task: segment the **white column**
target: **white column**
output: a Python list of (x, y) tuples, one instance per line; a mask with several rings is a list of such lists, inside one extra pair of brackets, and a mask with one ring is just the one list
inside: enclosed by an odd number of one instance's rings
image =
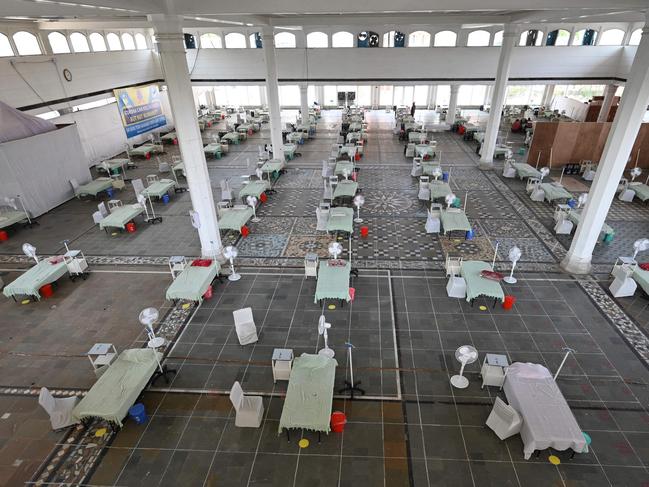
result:
[(483, 144), (481, 151), (480, 166), (483, 169), (489, 169), (493, 168), (493, 155), (495, 148), (501, 120), (501, 115), (504, 103), (510, 67), (512, 53), (518, 37), (516, 28), (508, 23), (505, 27), (503, 38), (493, 91), (491, 107)]
[(317, 86), (316, 87), (316, 97), (319, 104), (321, 108), (323, 107), (324, 103), (324, 87), (323, 85), (319, 85)]
[(493, 88), (491, 84), (487, 85), (486, 84), (485, 94), (484, 98), (483, 105), (486, 106), (490, 105), (490, 103), (492, 95), (492, 90)]
[(590, 272), (592, 253), (616, 191), (638, 133), (649, 99), (649, 27), (646, 23), (627, 81), (622, 99), (617, 111), (599, 163), (597, 172), (589, 193), (588, 201), (582, 213), (580, 223), (577, 228), (569, 250), (561, 265), (568, 272), (578, 274)]
[(262, 107), (266, 107), (268, 105), (267, 96), (267, 91), (263, 85), (259, 86), (260, 94), (260, 100)]
[(449, 104), (447, 112), (446, 121), (449, 125), (453, 125), (455, 121), (456, 117), (457, 102), (457, 98), (459, 90), (459, 85), (450, 85), (450, 93)]
[(547, 107), (551, 106), (552, 100), (553, 100), (555, 85), (553, 84), (548, 84), (550, 85), (546, 85), (544, 92), (542, 103), (543, 106)]
[(198, 213), (200, 221), (199, 235), (202, 254), (206, 256), (218, 255), (222, 252), (222, 247), (211, 184), (204, 153), (201, 134), (198, 123), (190, 77), (185, 52), (181, 16), (151, 15), (150, 19), (154, 25), (162, 69), (166, 83), (181, 155), (183, 161), (193, 209)]
[(300, 94), (301, 108), (301, 113), (302, 123), (308, 123), (309, 119), (308, 115), (309, 109), (307, 94), (308, 94), (308, 86), (305, 82), (299, 85)]
[(437, 95), (437, 85), (430, 85), (429, 87), (427, 103), (429, 109), (433, 108), (434, 109), (436, 105)]
[(610, 84), (606, 87), (600, 111), (598, 115), (597, 122), (606, 122), (611, 108), (614, 97), (618, 87), (619, 86), (614, 84)]
[(269, 110), (271, 141), (273, 148), (273, 157), (279, 159), (284, 160), (281, 114), (279, 100), (279, 92), (277, 70), (273, 31), (272, 27), (263, 27), (262, 38), (265, 62), (266, 66), (266, 81), (267, 95)]

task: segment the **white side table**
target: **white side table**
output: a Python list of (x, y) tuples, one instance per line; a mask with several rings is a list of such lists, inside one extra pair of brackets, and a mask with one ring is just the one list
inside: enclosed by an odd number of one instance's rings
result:
[(466, 283), (464, 278), (456, 276), (451, 276), (448, 281), (446, 289), (448, 297), (455, 298), (466, 298)]
[(292, 367), (293, 357), (293, 349), (281, 349), (277, 348), (273, 350), (272, 360), (272, 364), (274, 384), (278, 380), (289, 380)]
[(114, 345), (110, 343), (97, 343), (86, 353), (93, 367), (96, 376), (100, 377), (108, 366), (109, 366), (117, 355)]
[(482, 383), (482, 389), (485, 385), (490, 386), (494, 386), (502, 388), (505, 380), (507, 368), (509, 365), (506, 355), (486, 353), (481, 369)]

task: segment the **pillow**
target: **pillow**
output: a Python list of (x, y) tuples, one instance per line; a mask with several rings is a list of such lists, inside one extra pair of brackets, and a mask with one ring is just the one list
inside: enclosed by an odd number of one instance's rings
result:
[(646, 263), (640, 263), (639, 266), (642, 270), (649, 271), (649, 262), (644, 262)]
[(212, 259), (197, 259), (192, 262), (191, 266), (198, 267), (209, 267), (212, 263)]

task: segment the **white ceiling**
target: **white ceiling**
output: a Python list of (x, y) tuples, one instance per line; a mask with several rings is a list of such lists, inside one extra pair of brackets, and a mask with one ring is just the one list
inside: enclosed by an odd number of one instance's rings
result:
[(400, 24), (503, 23), (510, 22), (521, 23), (640, 22), (645, 20), (645, 13), (649, 8), (649, 0), (382, 0), (197, 0), (0, 0), (0, 16), (3, 20), (42, 21), (53, 20), (87, 22), (110, 21), (128, 26), (135, 22), (141, 24), (148, 14), (175, 14), (185, 16), (185, 27), (211, 25), (224, 27), (238, 23), (258, 25), (268, 24), (278, 26), (354, 24)]

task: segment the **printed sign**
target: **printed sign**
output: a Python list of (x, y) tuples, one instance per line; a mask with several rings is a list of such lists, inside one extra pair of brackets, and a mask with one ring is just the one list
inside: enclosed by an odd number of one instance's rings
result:
[(161, 99), (159, 89), (156, 84), (142, 86), (125, 88), (114, 90), (118, 108), (126, 133), (128, 139), (136, 136), (166, 125), (166, 119), (163, 113)]

